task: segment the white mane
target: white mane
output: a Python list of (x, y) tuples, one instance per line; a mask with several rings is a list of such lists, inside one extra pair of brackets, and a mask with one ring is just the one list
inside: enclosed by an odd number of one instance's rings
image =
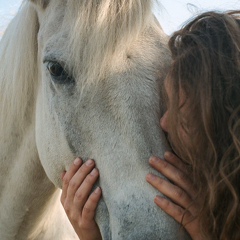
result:
[(38, 25), (36, 13), (28, 2), (24, 2), (21, 7), (18, 14), (10, 24), (1, 40), (0, 45), (0, 103), (1, 101), (0, 110), (0, 128), (1, 132), (8, 131), (6, 128), (14, 123), (14, 126), (18, 126), (23, 129), (25, 124), (29, 124), (29, 119), (25, 119), (33, 114), (27, 114), (27, 111), (32, 111), (30, 106), (33, 104), (35, 92), (35, 87), (37, 83), (37, 38)]

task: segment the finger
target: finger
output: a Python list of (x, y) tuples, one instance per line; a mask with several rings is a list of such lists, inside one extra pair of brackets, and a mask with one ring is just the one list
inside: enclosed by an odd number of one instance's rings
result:
[(184, 225), (187, 223), (188, 223), (194, 219), (194, 218), (190, 212), (177, 205), (173, 203), (167, 199), (159, 196), (156, 196), (154, 200), (155, 203), (165, 212), (172, 217), (179, 223), (183, 225)]
[(184, 190), (173, 184), (169, 182), (162, 178), (156, 176), (152, 174), (148, 174), (146, 179), (149, 183), (164, 195), (171, 199), (171, 200), (184, 208), (185, 208), (189, 207), (192, 201), (192, 200), (189, 196)]
[(99, 176), (99, 174), (98, 169), (94, 168), (91, 172), (92, 173), (88, 174), (84, 180), (81, 185), (77, 190), (74, 197), (74, 204), (78, 210), (82, 211), (83, 208), (86, 203), (93, 188), (93, 187), (97, 180)]
[(78, 158), (76, 158), (73, 163), (70, 167), (68, 171), (62, 174), (62, 189), (61, 202), (63, 203), (65, 201), (67, 193), (67, 189), (70, 181), (71, 179), (77, 171), (82, 164), (82, 159)]
[(174, 166), (186, 174), (189, 174), (189, 168), (190, 168), (188, 164), (185, 163), (179, 158), (174, 154), (168, 151), (166, 152), (165, 152), (164, 156), (165, 160), (166, 160)]
[(83, 209), (82, 214), (82, 218), (85, 219), (86, 222), (90, 222), (94, 220), (97, 206), (98, 206), (98, 203), (101, 197), (102, 192), (100, 187), (97, 187), (94, 191), (89, 197)]
[(171, 181), (184, 190), (192, 197), (195, 196), (195, 192), (196, 194), (194, 187), (190, 181), (185, 173), (178, 169), (174, 166), (166, 161), (161, 159), (157, 157), (151, 157), (149, 161), (151, 166), (153, 167)]
[(67, 195), (68, 201), (71, 200), (73, 200), (77, 190), (84, 181), (84, 180), (92, 170), (94, 168), (95, 164), (93, 160), (91, 159), (89, 159), (82, 165), (74, 175), (69, 182), (67, 191)]
[(66, 173), (66, 171), (64, 171), (61, 175), (61, 179), (63, 182), (63, 179)]

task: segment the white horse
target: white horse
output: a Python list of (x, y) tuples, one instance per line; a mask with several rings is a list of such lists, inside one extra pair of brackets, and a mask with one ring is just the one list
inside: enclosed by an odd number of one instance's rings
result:
[(103, 198), (99, 205), (96, 219), (99, 225), (104, 239), (123, 240), (159, 239), (172, 240), (189, 238), (175, 221), (154, 205), (153, 200), (157, 192), (145, 180), (146, 173), (153, 171), (149, 166), (148, 159), (152, 154), (162, 156), (168, 145), (159, 126), (159, 118), (163, 107), (160, 89), (170, 61), (170, 56), (167, 46), (167, 38), (151, 12), (152, 0), (29, 0), (23, 2), (20, 10), (7, 29), (0, 45), (0, 174), (0, 240), (59, 240), (78, 239), (66, 217), (59, 199), (61, 184), (61, 173), (68, 168), (76, 156), (95, 159), (101, 175), (99, 183), (103, 191)]

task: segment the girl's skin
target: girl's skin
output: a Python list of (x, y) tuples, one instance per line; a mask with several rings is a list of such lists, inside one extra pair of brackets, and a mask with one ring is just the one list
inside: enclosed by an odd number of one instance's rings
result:
[(71, 223), (80, 239), (83, 240), (98, 240), (102, 239), (98, 226), (94, 220), (95, 212), (98, 202), (101, 197), (101, 190), (99, 187), (95, 189), (93, 193), (91, 193), (94, 184), (99, 176), (99, 171), (95, 168), (95, 164), (93, 160), (89, 160), (85, 163), (78, 157), (67, 172), (63, 174), (62, 178), (63, 180), (61, 202)]
[[(172, 182), (169, 182), (158, 176), (149, 173), (146, 177), (146, 181), (148, 182), (160, 192), (171, 200), (169, 200), (160, 196), (156, 196), (154, 200), (155, 204), (184, 226), (192, 239), (197, 240), (203, 239), (200, 233), (197, 215), (198, 215), (199, 204), (194, 201), (194, 204), (191, 204), (196, 192), (194, 187), (191, 183), (191, 175), (188, 171), (188, 166), (184, 163), (177, 156), (170, 152), (166, 152), (164, 156), (164, 160), (157, 157), (151, 157), (149, 160), (150, 165)], [(95, 164), (93, 160), (89, 160), (83, 164), (82, 159), (76, 158), (74, 163), (67, 172), (63, 175), (63, 190), (61, 200), (63, 206), (66, 212), (68, 217), (81, 240), (93, 240), (102, 239), (99, 229), (94, 219), (96, 208), (101, 195), (100, 187), (92, 193), (93, 186), (99, 176), (99, 171), (95, 168)], [(167, 132), (167, 118), (168, 112), (166, 112), (160, 122), (162, 129)]]

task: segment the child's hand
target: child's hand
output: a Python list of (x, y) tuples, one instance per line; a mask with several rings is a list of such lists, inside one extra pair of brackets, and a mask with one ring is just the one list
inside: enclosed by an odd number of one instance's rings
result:
[(76, 158), (69, 170), (65, 173), (62, 178), (63, 182), (62, 189), (61, 202), (68, 217), (76, 232), (81, 240), (98, 240), (102, 239), (98, 226), (95, 221), (95, 212), (99, 201), (101, 197), (101, 189), (98, 187), (91, 193), (93, 187), (97, 180), (99, 176), (99, 171), (95, 168), (95, 164), (93, 160), (88, 160), (84, 165), (80, 158)]
[(172, 182), (167, 181), (160, 177), (150, 174), (147, 175), (146, 180), (154, 187), (158, 190), (169, 199), (160, 196), (156, 196), (154, 202), (164, 211), (172, 217), (178, 222), (183, 225), (193, 240), (200, 240), (204, 239), (200, 233), (198, 218), (198, 212), (200, 208), (198, 203), (192, 201), (195, 197), (196, 191), (193, 185), (188, 171), (185, 163), (175, 155), (173, 153), (167, 152), (165, 155), (165, 160), (155, 157), (150, 158), (150, 165)]

